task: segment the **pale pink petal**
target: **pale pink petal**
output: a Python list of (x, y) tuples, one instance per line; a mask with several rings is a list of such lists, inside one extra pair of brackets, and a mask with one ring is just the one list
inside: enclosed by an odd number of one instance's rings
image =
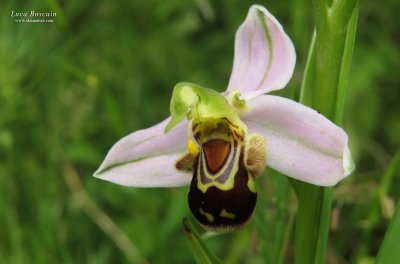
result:
[(260, 94), (280, 89), (286, 86), (292, 75), (294, 69), (296, 58), (295, 50), (292, 42), (274, 16), (267, 11), (264, 7), (257, 5), (253, 5), (250, 9), (246, 19), (237, 31), (235, 41), (235, 47), (234, 64), (227, 91), (235, 89), (243, 93), (253, 93)]
[(259, 133), (265, 137), (267, 149), (267, 166), (268, 166), (288, 176), (313, 184), (323, 186), (332, 186), (351, 173), (354, 167), (348, 147), (348, 136), (344, 131), (322, 115), (310, 108), (289, 99), (281, 97), (269, 95), (262, 95), (248, 102), (251, 109), (242, 119), (248, 127), (249, 133)]
[(180, 186), (189, 184), (191, 179), (191, 175), (186, 173), (179, 172), (175, 169), (174, 165), (179, 156), (186, 151), (188, 121), (182, 122), (173, 128), (166, 134), (164, 134), (164, 128), (171, 118), (169, 118), (150, 128), (137, 131), (121, 139), (111, 148), (102, 164), (93, 176), (122, 185), (138, 187), (165, 187)]
[(181, 154), (170, 154), (168, 155), (161, 155), (144, 159), (134, 162), (125, 164), (121, 166), (114, 167), (106, 171), (95, 176), (101, 179), (109, 181), (121, 185), (133, 187), (173, 187), (189, 185), (193, 176), (188, 173), (184, 173), (176, 170), (174, 164)]

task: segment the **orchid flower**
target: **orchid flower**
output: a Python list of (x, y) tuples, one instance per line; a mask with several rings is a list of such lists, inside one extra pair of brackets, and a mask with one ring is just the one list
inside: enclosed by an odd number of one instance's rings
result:
[(234, 64), (227, 91), (221, 94), (193, 83), (178, 83), (174, 89), (171, 101), (171, 117), (152, 127), (134, 132), (118, 141), (111, 149), (94, 176), (120, 185), (136, 187), (172, 187), (190, 185), (189, 196), (189, 206), (196, 219), (207, 229), (216, 231), (225, 230), (235, 230), (245, 225), (250, 219), (253, 213), (257, 197), (254, 180), (267, 166), (295, 179), (321, 186), (332, 186), (351, 173), (354, 167), (348, 146), (348, 136), (343, 130), (315, 110), (289, 99), (264, 93), (284, 88), (293, 74), (296, 57), (293, 44), (277, 20), (263, 6), (253, 5), (245, 20), (236, 33)]

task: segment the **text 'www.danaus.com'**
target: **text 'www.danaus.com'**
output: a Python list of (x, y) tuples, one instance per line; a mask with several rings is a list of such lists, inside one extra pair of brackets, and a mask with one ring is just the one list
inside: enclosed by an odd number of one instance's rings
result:
[(15, 19), (14, 21), (17, 23), (52, 23), (55, 21), (52, 19)]
[(55, 21), (52, 19), (15, 19), (14, 21), (17, 23), (52, 23)]

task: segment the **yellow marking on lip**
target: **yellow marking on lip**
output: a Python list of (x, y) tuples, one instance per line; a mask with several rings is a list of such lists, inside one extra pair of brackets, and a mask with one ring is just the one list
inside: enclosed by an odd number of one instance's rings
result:
[(187, 146), (189, 153), (194, 156), (198, 154), (199, 151), (195, 143), (189, 138)]
[(236, 217), (237, 216), (233, 213), (231, 213), (227, 212), (225, 209), (222, 209), (219, 215), (221, 217), (223, 217), (231, 219), (235, 219)]
[(256, 187), (254, 179), (250, 173), (248, 173), (248, 180), (247, 185), (250, 191), (254, 193), (256, 193)]
[(204, 215), (206, 217), (209, 222), (213, 222), (214, 220), (214, 216), (210, 213), (206, 213), (201, 207), (199, 210), (200, 214)]
[(198, 154), (199, 153), (199, 149), (198, 148), (191, 138), (191, 132), (192, 122), (191, 120), (187, 128), (188, 137), (188, 141), (187, 146), (189, 153), (194, 156)]

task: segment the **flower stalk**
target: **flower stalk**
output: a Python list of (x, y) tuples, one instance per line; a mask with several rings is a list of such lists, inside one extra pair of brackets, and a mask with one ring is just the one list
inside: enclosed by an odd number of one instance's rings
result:
[[(330, 8), (324, 0), (313, 0), (316, 27), (311, 44), (306, 69), (304, 73), (300, 102), (316, 109), (340, 126), (342, 121), (345, 92), (347, 87), (354, 44), (358, 12), (358, 4), (356, 0), (346, 1), (333, 1)], [(295, 263), (325, 263), (327, 243), (328, 239), (332, 201), (333, 187), (321, 187), (298, 181), (292, 181), (295, 188), (299, 203), (295, 237)]]

